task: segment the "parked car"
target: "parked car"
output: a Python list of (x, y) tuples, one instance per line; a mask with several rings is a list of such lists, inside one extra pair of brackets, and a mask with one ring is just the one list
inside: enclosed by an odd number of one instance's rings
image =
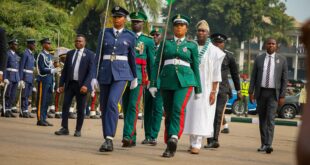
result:
[(295, 118), (296, 115), (301, 113), (301, 111), (298, 100), (299, 100), (300, 92), (298, 89), (289, 87), (288, 86), (286, 94), (285, 101), (284, 105), (282, 107), (278, 107), (277, 113), (279, 118), (291, 119)]

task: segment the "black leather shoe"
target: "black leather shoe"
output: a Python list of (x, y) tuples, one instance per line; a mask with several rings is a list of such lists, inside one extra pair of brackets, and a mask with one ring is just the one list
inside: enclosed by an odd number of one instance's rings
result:
[(4, 115), (5, 117), (10, 118), (8, 117), (16, 118), (16, 114), (15, 116), (11, 111), (6, 111)]
[(40, 126), (48, 126), (48, 124), (47, 123), (40, 120), (41, 121), (37, 121), (37, 125)]
[(110, 139), (106, 139), (105, 141), (101, 146), (99, 150), (101, 152), (112, 152), (113, 150), (113, 141)]
[(20, 116), (18, 117), (25, 118), (35, 118), (28, 112), (24, 112), (20, 113)]
[(76, 117), (74, 113), (73, 112), (69, 112), (69, 118), (72, 119), (76, 119)]
[(155, 139), (151, 139), (149, 143), (150, 145), (155, 146), (157, 145), (157, 140)]
[(30, 112), (36, 114), (37, 112), (37, 110), (33, 110)]
[(48, 126), (52, 126), (54, 125), (48, 122), (49, 121), (44, 121), (47, 125)]
[(261, 147), (256, 150), (259, 152), (265, 152), (267, 147), (266, 145), (262, 145)]
[(167, 143), (167, 147), (170, 152), (174, 154), (175, 153), (177, 148), (177, 144), (178, 140), (174, 138), (170, 138)]
[(221, 134), (222, 133), (228, 134), (229, 132), (229, 128), (223, 128), (225, 129), (221, 130)]
[(61, 115), (62, 114), (55, 114), (55, 118), (59, 118), (58, 119), (62, 118)]
[(60, 130), (56, 131), (55, 130), (55, 135), (69, 135), (69, 130), (65, 128), (61, 128)]
[(131, 147), (136, 146), (136, 143), (129, 139), (130, 138), (124, 137), (122, 141), (123, 144), (122, 147)]
[(220, 146), (218, 142), (214, 140), (212, 141), (207, 145), (204, 146), (204, 148), (219, 148)]
[(273, 148), (271, 146), (267, 146), (266, 148), (266, 152), (267, 154), (271, 154), (273, 152)]
[(162, 157), (169, 158), (173, 157), (174, 155), (174, 153), (172, 152), (167, 148), (162, 155)]
[(77, 131), (77, 129), (74, 134), (75, 137), (81, 137), (81, 131)]
[(100, 119), (100, 117), (96, 115), (92, 115), (91, 117), (90, 115), (90, 119)]
[(12, 109), (11, 112), (14, 113), (18, 113), (17, 110), (18, 109)]
[(50, 113), (48, 113), (47, 116), (49, 118), (54, 118), (54, 116)]
[(140, 143), (143, 144), (150, 144), (150, 139), (145, 139)]

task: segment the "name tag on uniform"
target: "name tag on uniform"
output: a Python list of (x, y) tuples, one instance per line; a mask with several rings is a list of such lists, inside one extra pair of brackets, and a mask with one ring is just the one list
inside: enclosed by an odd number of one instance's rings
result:
[(124, 43), (124, 45), (128, 46), (130, 44), (126, 41), (122, 42)]

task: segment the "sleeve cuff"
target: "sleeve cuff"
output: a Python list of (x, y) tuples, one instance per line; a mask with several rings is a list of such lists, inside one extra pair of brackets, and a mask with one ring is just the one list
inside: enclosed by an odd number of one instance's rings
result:
[(0, 75), (3, 75), (3, 71), (0, 71)]

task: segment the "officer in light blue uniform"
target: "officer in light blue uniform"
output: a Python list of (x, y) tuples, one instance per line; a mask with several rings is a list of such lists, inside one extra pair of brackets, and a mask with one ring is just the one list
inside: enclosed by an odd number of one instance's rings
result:
[(51, 45), (49, 38), (45, 38), (40, 41), (42, 45), (43, 50), (38, 55), (36, 63), (37, 63), (38, 76), (37, 78), (38, 86), (37, 91), (38, 89), (37, 96), (37, 125), (40, 126), (54, 126), (46, 120), (47, 116), (48, 102), (51, 98), (52, 93), (53, 89), (53, 74), (60, 71), (59, 68), (54, 68), (53, 63), (53, 57), (49, 52)]
[(36, 44), (34, 39), (27, 39), (27, 47), (21, 59), (19, 72), (22, 86), (23, 87), (21, 105), (21, 110), (20, 117), (27, 118), (33, 118), (33, 116), (28, 112), (28, 108), (29, 102), (28, 104), (28, 99), (32, 92), (33, 86), (33, 78), (34, 80), (33, 72), (35, 61), (33, 51), (35, 51)]
[(19, 60), (21, 58), (17, 55), (16, 51), (18, 47), (18, 43), (17, 39), (13, 39), (8, 42), (9, 46), (10, 49), (7, 52), (7, 57), (8, 55), (7, 62), (7, 67), (5, 72), (4, 73), (4, 81), (7, 85), (6, 93), (4, 94), (5, 96), (5, 108), (3, 116), (8, 117), (17, 117), (12, 113), (11, 109), (15, 99), (16, 99), (16, 94), (20, 79), (19, 74)]
[[(122, 95), (127, 83), (127, 81), (131, 81), (131, 90), (138, 85), (136, 70), (135, 57), (135, 52), (134, 48), (136, 40), (136, 35), (132, 32), (124, 28), (127, 15), (130, 13), (121, 7), (117, 6), (112, 9), (113, 23), (113, 28), (109, 28), (105, 29), (103, 42), (101, 41), (102, 35), (102, 31), (99, 35), (99, 42), (97, 48), (96, 57), (96, 61), (100, 60), (99, 68), (99, 72), (97, 78), (98, 82), (94, 79), (97, 85), (99, 81), (100, 89), (100, 103), (102, 114), (102, 122), (103, 134), (105, 141), (102, 145), (99, 150), (101, 152), (109, 152), (113, 151), (113, 138), (114, 138), (117, 125), (118, 117), (118, 104), (122, 97)], [(100, 52), (100, 47), (102, 47), (101, 55)], [(94, 71), (94, 75), (97, 73)]]

